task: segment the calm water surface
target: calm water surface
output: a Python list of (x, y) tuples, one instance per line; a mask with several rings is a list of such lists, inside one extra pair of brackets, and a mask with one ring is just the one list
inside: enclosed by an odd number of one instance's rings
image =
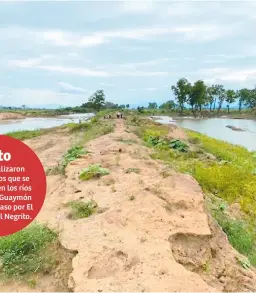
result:
[(88, 113), (84, 114), (76, 114), (64, 115), (56, 117), (48, 118), (28, 118), (16, 120), (12, 120), (0, 121), (0, 134), (4, 134), (9, 132), (25, 130), (32, 130), (49, 128), (63, 125), (64, 124), (72, 122), (79, 122), (79, 120), (83, 120), (81, 121), (87, 120), (94, 116), (94, 114)]
[[(240, 145), (245, 147), (251, 151), (256, 149), (256, 121), (253, 120), (239, 119), (213, 118), (209, 119), (196, 119), (190, 118), (180, 119), (175, 121), (170, 117), (158, 116), (155, 121), (165, 124), (174, 123), (181, 127), (189, 129), (205, 134), (214, 138), (223, 140), (228, 142), (234, 144)], [(240, 131), (233, 131), (225, 126), (230, 125), (246, 130), (242, 132)]]

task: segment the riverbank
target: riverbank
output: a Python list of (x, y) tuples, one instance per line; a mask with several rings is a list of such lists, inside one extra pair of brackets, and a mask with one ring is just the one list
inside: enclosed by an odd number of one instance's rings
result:
[(226, 110), (222, 110), (218, 113), (217, 111), (202, 110), (201, 112), (195, 112), (193, 113), (190, 109), (186, 109), (181, 113), (177, 110), (155, 109), (145, 109), (138, 113), (138, 115), (143, 116), (169, 116), (176, 119), (192, 118), (193, 119), (198, 118), (196, 119), (218, 118), (240, 119), (245, 119), (256, 120), (256, 110), (249, 110), (245, 109), (240, 112), (237, 110), (230, 110), (230, 113)]
[[(172, 126), (165, 126), (134, 116), (128, 116), (126, 120), (103, 120), (96, 118), (85, 125), (77, 124), (25, 141), (39, 156), (46, 170), (48, 187), (46, 201), (37, 218), (38, 225), (46, 225), (54, 234), (50, 234), (49, 230), (43, 230), (39, 238), (37, 233), (33, 234), (40, 239), (44, 234), (44, 249), (38, 244), (38, 251), (27, 251), (24, 259), (20, 257), (18, 263), (2, 263), (2, 273), (18, 270), (24, 267), (26, 259), (40, 260), (36, 274), (29, 271), (24, 272), (25, 280), (20, 284), (12, 279), (0, 286), (3, 292), (19, 289), (26, 291), (73, 291), (77, 292), (88, 291), (174, 291), (185, 292), (254, 291), (256, 287), (256, 274), (250, 263), (247, 269), (247, 259), (235, 251), (229, 244), (225, 235), (205, 209), (204, 194), (195, 180), (189, 175), (180, 173), (184, 162), (184, 172), (191, 162), (187, 161), (195, 153), (201, 154), (198, 139)], [(190, 148), (176, 142), (177, 148), (167, 149), (164, 143), (165, 137), (179, 139)], [(12, 240), (17, 246), (17, 241), (29, 242), (33, 241), (31, 234)], [(44, 256), (49, 247), (57, 253), (50, 254), (51, 261)], [(217, 204), (217, 210), (226, 215), (227, 209)], [(215, 162), (215, 158), (208, 153), (210, 162)], [(203, 161), (206, 154), (205, 150), (199, 160)], [(60, 246), (62, 257), (57, 261)], [(0, 240), (0, 250), (3, 254), (3, 245)], [(204, 140), (199, 142), (208, 146)], [(241, 150), (241, 154), (248, 155)]]

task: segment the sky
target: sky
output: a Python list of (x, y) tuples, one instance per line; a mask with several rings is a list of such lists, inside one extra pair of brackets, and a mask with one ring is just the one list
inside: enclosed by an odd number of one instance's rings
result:
[(179, 78), (184, 77), (193, 82), (199, 79), (203, 80), (208, 84), (223, 84), (227, 89), (252, 88), (256, 82), (256, 1), (141, 1), (48, 1), (5, 1), (0, 1), (0, 106), (16, 106), (25, 105), (33, 107), (70, 106), (81, 105), (98, 89), (103, 89), (107, 100), (118, 104), (145, 105), (154, 101), (159, 104), (173, 98), (171, 87)]

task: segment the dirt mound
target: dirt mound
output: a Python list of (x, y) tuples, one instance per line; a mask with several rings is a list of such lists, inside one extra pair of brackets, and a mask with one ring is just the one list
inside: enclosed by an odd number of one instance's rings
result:
[(1, 112), (0, 115), (0, 120), (8, 120), (17, 119), (21, 119), (25, 118), (24, 115), (17, 113), (5, 112)]
[[(48, 176), (48, 191), (46, 200), (37, 220), (59, 230), (59, 240), (66, 249), (79, 252), (73, 259), (72, 272), (69, 277), (68, 286), (73, 292), (90, 291), (184, 291), (194, 292), (241, 291), (256, 290), (256, 278), (255, 271), (250, 269), (246, 270), (238, 263), (237, 257), (241, 257), (229, 244), (225, 235), (211, 218), (206, 215), (204, 204), (204, 196), (197, 182), (191, 176), (175, 173), (159, 162), (152, 160), (148, 149), (143, 146), (135, 135), (125, 131), (124, 121), (117, 121), (115, 132), (105, 135), (90, 142), (87, 147), (91, 153), (87, 156), (70, 163), (66, 169), (66, 178), (59, 176)], [(73, 220), (68, 217), (69, 211), (65, 204), (72, 200), (86, 201), (91, 200), (96, 201), (100, 210), (87, 218)], [(91, 164), (99, 164), (110, 171), (110, 175), (82, 182), (78, 177), (81, 170)], [(40, 137), (29, 144), (35, 147), (46, 165), (52, 164), (53, 158), (39, 146)], [(57, 151), (61, 143), (56, 139)]]

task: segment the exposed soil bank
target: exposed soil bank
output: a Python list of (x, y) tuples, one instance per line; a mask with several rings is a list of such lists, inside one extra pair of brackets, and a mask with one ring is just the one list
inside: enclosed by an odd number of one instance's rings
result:
[[(242, 258), (229, 244), (226, 236), (206, 212), (205, 207), (204, 196), (198, 184), (191, 176), (176, 173), (159, 161), (153, 160), (150, 156), (150, 150), (142, 145), (140, 140), (127, 130), (123, 120), (117, 120), (114, 133), (107, 134), (89, 142), (86, 147), (91, 153), (70, 163), (66, 169), (66, 176), (56, 175), (47, 176), (48, 191), (45, 203), (37, 218), (40, 223), (47, 223), (49, 227), (59, 230), (59, 240), (62, 246), (69, 250), (78, 252), (72, 262), (72, 271), (67, 278), (69, 290), (76, 292), (89, 291), (134, 291), (139, 292), (174, 291), (183, 292), (256, 291), (256, 275), (254, 269), (245, 270), (237, 261), (237, 257)], [(48, 134), (25, 142), (35, 150), (46, 168), (55, 165), (72, 142), (71, 137), (65, 132)], [(72, 220), (68, 218), (69, 210), (64, 204), (72, 200), (88, 201), (94, 199), (102, 211), (87, 218)], [(99, 164), (110, 171), (110, 175), (87, 181), (81, 181), (78, 177), (81, 170), (91, 164)], [(51, 282), (35, 289), (22, 287), (22, 291), (58, 291), (58, 287), (53, 288)], [(170, 125), (170, 136), (185, 136), (180, 130), (173, 130)], [(127, 172), (132, 169), (138, 172)]]
[(0, 120), (8, 120), (17, 119), (21, 119), (25, 118), (25, 116), (21, 114), (17, 113), (9, 112), (0, 112)]

